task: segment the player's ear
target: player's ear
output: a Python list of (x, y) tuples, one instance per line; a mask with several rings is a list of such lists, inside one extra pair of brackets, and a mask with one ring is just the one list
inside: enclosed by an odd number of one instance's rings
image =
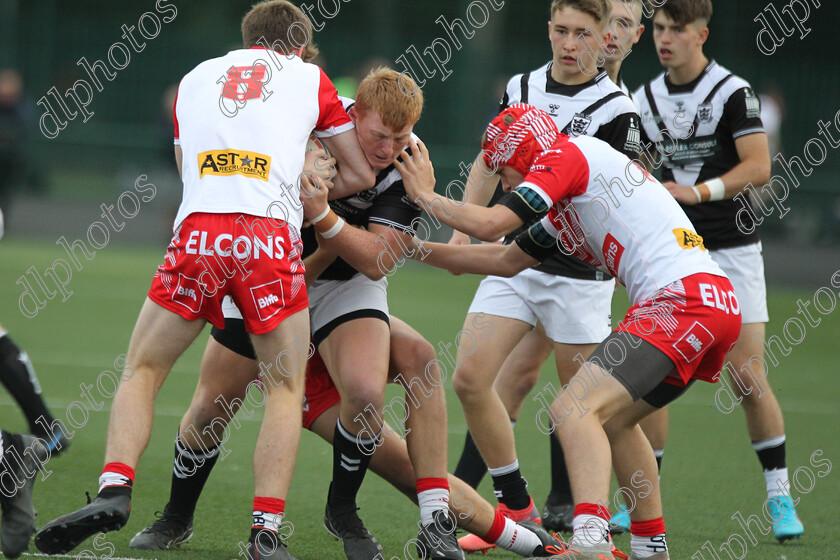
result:
[(701, 27), (699, 30), (699, 36), (700, 46), (704, 45), (707, 40), (709, 36), (710, 31), (707, 24), (703, 22), (700, 22)]
[(645, 30), (645, 26), (643, 25), (639, 25), (638, 29), (637, 29), (635, 38), (633, 42), (634, 45), (638, 43), (640, 40)]
[(353, 106), (349, 109), (348, 114), (355, 127), (357, 119), (357, 114), (355, 106)]

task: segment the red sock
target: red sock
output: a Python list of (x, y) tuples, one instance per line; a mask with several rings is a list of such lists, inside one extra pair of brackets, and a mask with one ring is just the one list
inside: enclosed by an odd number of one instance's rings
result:
[(122, 487), (130, 489), (133, 485), (135, 474), (135, 470), (131, 467), (122, 463), (114, 462), (105, 465), (99, 478), (99, 492), (106, 488), (113, 487)]
[(647, 537), (653, 536), (665, 533), (666, 531), (663, 516), (655, 519), (644, 521), (631, 521), (631, 528), (630, 530), (632, 535)]
[(487, 542), (494, 543), (500, 538), (505, 527), (505, 517), (498, 510), (494, 510), (494, 520), (490, 529), (485, 536), (481, 537)]

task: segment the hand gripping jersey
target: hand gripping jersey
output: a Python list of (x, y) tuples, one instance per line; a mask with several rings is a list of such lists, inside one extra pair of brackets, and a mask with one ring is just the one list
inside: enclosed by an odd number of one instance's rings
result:
[[(760, 102), (747, 82), (711, 60), (698, 79), (688, 84), (676, 86), (672, 84), (664, 73), (636, 91), (635, 97), (641, 116), (645, 144), (652, 140), (663, 159), (663, 180), (692, 186), (727, 173), (740, 162), (734, 140), (745, 135), (765, 132), (760, 117)], [(734, 198), (682, 207), (710, 249), (720, 249), (758, 242), (758, 233), (745, 234), (740, 231), (735, 220), (740, 205)]]
[[(633, 101), (615, 84), (611, 81), (604, 69), (586, 83), (572, 86), (559, 83), (551, 77), (552, 61), (534, 71), (513, 76), (509, 81), (500, 105), (500, 112), (516, 103), (527, 103), (548, 113), (560, 131), (570, 136), (584, 135), (599, 138), (634, 160), (641, 150), (640, 120)], [(609, 278), (592, 267), (559, 253), (534, 268), (540, 271), (579, 279), (608, 280)], [(509, 240), (513, 239), (530, 224), (510, 234)]]
[[(279, 56), (262, 48), (233, 50), (221, 57), (203, 62), (185, 76), (180, 83), (174, 110), (175, 142), (182, 150), (183, 199), (175, 221), (176, 226), (192, 213), (240, 213), (286, 221), (298, 231), (302, 221), (302, 207), (299, 200), (299, 177), (303, 167), (306, 141), (314, 129), (317, 136), (332, 136), (353, 128), (352, 122), (339, 101), (334, 86), (319, 67), (304, 62), (298, 57)], [(277, 67), (275, 60), (282, 60), (282, 68)]]
[[(369, 224), (379, 224), (391, 227), (413, 236), (413, 221), (421, 216), (421, 208), (411, 201), (406, 192), (401, 175), (392, 164), (386, 168), (378, 171), (372, 188), (344, 198), (330, 201), (330, 207), (350, 225), (365, 227)], [(358, 273), (356, 269), (339, 257), (319, 276), (318, 280), (348, 280)], [(307, 228), (302, 233), (304, 248), (304, 258), (310, 256), (318, 247), (313, 228)], [(345, 109), (348, 113), (354, 103), (353, 99), (340, 97)], [(418, 137), (411, 135), (416, 142)]]
[(632, 304), (636, 304), (675, 281), (697, 273), (726, 276), (712, 260), (688, 218), (665, 188), (633, 161), (596, 139), (586, 137), (570, 138), (561, 134), (554, 145), (537, 157), (524, 181), (515, 189), (525, 199), (539, 198), (552, 207), (548, 214), (516, 240), (525, 251), (529, 240), (550, 251), (554, 249), (555, 239), (561, 250), (616, 276), (626, 287)]

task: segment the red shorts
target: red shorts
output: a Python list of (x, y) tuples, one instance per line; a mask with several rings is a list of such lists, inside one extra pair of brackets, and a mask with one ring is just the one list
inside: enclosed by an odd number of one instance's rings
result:
[(309, 306), (301, 257), (302, 246), (298, 232), (284, 223), (278, 228), (273, 220), (244, 214), (193, 213), (188, 216), (175, 231), (162, 265), (158, 267), (148, 295), (156, 303), (188, 320), (205, 319), (222, 330), (225, 326), (220, 303), (225, 295), (230, 295), (243, 315), (246, 330), (258, 335), (269, 332), (290, 315)]
[(305, 429), (309, 429), (313, 422), (328, 409), (340, 402), (340, 396), (318, 351), (307, 362), (302, 424)]
[(677, 366), (677, 375), (668, 377), (663, 381), (684, 387), (692, 378), (714, 383), (718, 380), (725, 357), (737, 341), (741, 327), (740, 307), (733, 288), (728, 278), (704, 273), (689, 276), (662, 289), (650, 298), (630, 308), (617, 330), (636, 335), (666, 354)]

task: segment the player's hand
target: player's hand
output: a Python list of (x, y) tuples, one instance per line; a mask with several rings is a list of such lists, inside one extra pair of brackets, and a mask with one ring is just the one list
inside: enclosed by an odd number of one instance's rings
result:
[(304, 173), (318, 176), (323, 180), (328, 189), (332, 189), (334, 185), (332, 180), (336, 173), (336, 158), (328, 157), (323, 149), (317, 149), (306, 152), (303, 170)]
[(695, 205), (699, 203), (698, 196), (692, 187), (688, 187), (671, 181), (662, 182), (663, 185), (678, 202), (685, 205)]
[(412, 200), (416, 200), (424, 195), (433, 193), (435, 184), (434, 169), (429, 157), (429, 153), (422, 141), (415, 142), (412, 137), (409, 141), (410, 154), (404, 149), (394, 164), (396, 169), (401, 173), (406, 191)]
[(453, 245), (470, 245), (471, 241), (470, 236), (464, 233), (457, 230), (453, 230), (452, 235), (448, 243), (448, 244)]
[(304, 218), (306, 222), (322, 214), (328, 208), (328, 194), (329, 190), (323, 180), (318, 176), (305, 173), (301, 175), (300, 184), (301, 184), (300, 193), (300, 198), (303, 208)]

